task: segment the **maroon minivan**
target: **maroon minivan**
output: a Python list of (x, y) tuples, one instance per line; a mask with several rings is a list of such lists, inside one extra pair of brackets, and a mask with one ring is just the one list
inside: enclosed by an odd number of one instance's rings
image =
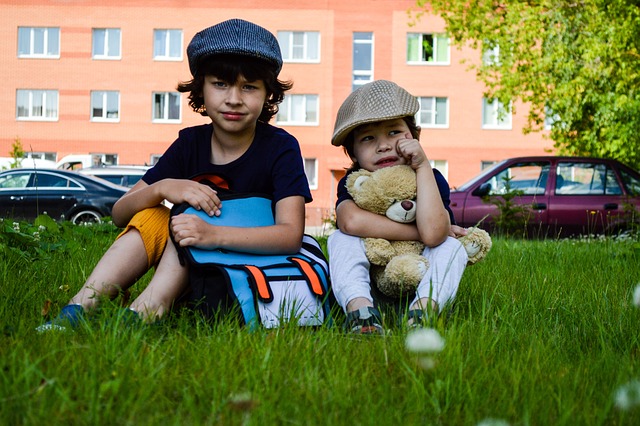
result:
[(628, 229), (631, 222), (640, 223), (640, 173), (615, 160), (581, 157), (537, 156), (506, 159), (490, 167), (470, 181), (451, 191), (451, 207), (458, 225), (466, 227), (478, 225), (482, 228), (491, 231), (495, 229), (495, 221), (500, 209), (488, 199), (499, 200), (501, 195), (510, 192), (518, 194), (513, 200), (518, 206), (525, 206), (524, 215), (527, 236), (560, 237), (599, 234), (613, 235)]

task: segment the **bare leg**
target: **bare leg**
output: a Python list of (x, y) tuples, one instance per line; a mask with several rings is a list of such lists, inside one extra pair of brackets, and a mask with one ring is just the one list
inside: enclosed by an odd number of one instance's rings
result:
[(132, 304), (130, 308), (141, 314), (145, 321), (150, 322), (162, 317), (171, 307), (176, 298), (184, 291), (188, 283), (188, 268), (180, 264), (177, 252), (174, 244), (168, 243), (165, 249), (159, 264), (153, 277), (148, 285), (140, 295)]
[(115, 297), (119, 291), (129, 288), (148, 270), (148, 261), (146, 251), (141, 236), (137, 230), (132, 229), (115, 241), (105, 253), (96, 266), (80, 291), (70, 300), (69, 304), (80, 304), (86, 310), (94, 308), (102, 296), (109, 297)]

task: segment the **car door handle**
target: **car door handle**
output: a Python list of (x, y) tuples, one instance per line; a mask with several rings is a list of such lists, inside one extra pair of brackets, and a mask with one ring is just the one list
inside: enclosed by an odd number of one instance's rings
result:
[(616, 203), (607, 203), (604, 205), (604, 209), (607, 210), (617, 210), (618, 208), (618, 204)]
[(546, 203), (533, 203), (532, 205), (532, 209), (535, 210), (545, 210), (547, 207)]

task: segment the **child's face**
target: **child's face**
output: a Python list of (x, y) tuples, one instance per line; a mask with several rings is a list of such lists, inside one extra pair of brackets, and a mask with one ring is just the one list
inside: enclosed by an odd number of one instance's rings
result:
[(360, 126), (353, 131), (354, 143), (354, 147), (353, 151), (355, 156), (354, 160), (365, 170), (372, 171), (385, 167), (406, 164), (406, 159), (398, 154), (397, 147), (399, 140), (411, 138), (409, 128), (406, 122), (402, 118), (377, 122)]
[(253, 130), (265, 104), (267, 95), (265, 84), (262, 80), (250, 82), (240, 75), (236, 81), (231, 83), (212, 75), (207, 75), (204, 80), (203, 91), (203, 96), (207, 114), (211, 119), (217, 129), (231, 133), (236, 133), (248, 130)]

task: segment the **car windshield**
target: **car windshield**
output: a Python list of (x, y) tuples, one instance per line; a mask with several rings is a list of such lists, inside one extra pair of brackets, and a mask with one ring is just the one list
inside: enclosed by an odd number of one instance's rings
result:
[(496, 169), (503, 165), (507, 160), (504, 160), (496, 163), (485, 169), (478, 175), (471, 180), (463, 184), (458, 187), (454, 188), (454, 190), (461, 191), (466, 191), (477, 182), (482, 180), (488, 175), (489, 175)]

